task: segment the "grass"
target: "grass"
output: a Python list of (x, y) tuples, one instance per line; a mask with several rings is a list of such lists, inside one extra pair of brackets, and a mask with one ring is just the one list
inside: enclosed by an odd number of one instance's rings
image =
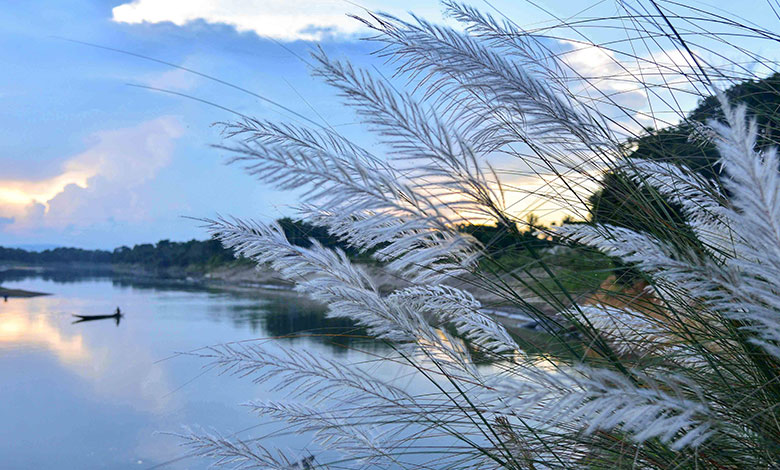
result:
[[(539, 469), (767, 470), (776, 468), (780, 451), (780, 336), (778, 280), (780, 274), (780, 177), (776, 154), (755, 149), (757, 129), (746, 125), (745, 111), (720, 100), (723, 117), (702, 134), (716, 146), (724, 168), (719, 181), (703, 181), (669, 160), (639, 161), (630, 157), (623, 122), (615, 123), (613, 112), (632, 118), (648, 117), (615, 101), (615, 95), (590, 85), (601, 81), (568, 68), (537, 38), (561, 32), (545, 26), (530, 33), (452, 1), (444, 1), (448, 14), (467, 26), (461, 31), (417, 18), (409, 22), (383, 14), (367, 14), (363, 20), (381, 44), (379, 53), (397, 70), (390, 78), (314, 52), (315, 74), (334, 87), (389, 152), (377, 156), (329, 128), (249, 119), (225, 125), (233, 162), (261, 181), (281, 190), (312, 188), (301, 196), (300, 211), (355, 247), (372, 250), (409, 286), (385, 295), (349, 258), (318, 243), (306, 248), (291, 244), (278, 224), (252, 220), (209, 220), (206, 228), (227, 247), (261, 265), (268, 264), (312, 298), (329, 305), (329, 317), (349, 319), (392, 347), (392, 353), (354, 364), (331, 362), (299, 347), (278, 351), (259, 343), (218, 345), (201, 355), (222, 370), (289, 393), (291, 401), (251, 403), (252, 411), (289, 425), (288, 431), (310, 434), (316, 444), (344, 456), (327, 469), (354, 463), (360, 468)], [(527, 165), (527, 177), (541, 168), (559, 184), (543, 196), (573, 211), (583, 199), (576, 189), (597, 181), (604, 170), (621, 171), (639, 185), (629, 185), (627, 200), (638, 209), (622, 226), (596, 220), (557, 228), (557, 237), (575, 245), (481, 256), (484, 245), (457, 229), (469, 217), (484, 217), (516, 236), (521, 219), (503, 193), (520, 197), (530, 190), (501, 183), (501, 175), (515, 176), (523, 169), (489, 167), (496, 152)], [(724, 20), (674, 2), (651, 2), (646, 14), (621, 1), (621, 16), (588, 20), (588, 26), (620, 27), (643, 73), (620, 77), (646, 94), (691, 92), (699, 96), (715, 87), (709, 76), (736, 81), (745, 75), (726, 76), (730, 67), (703, 69), (695, 58), (682, 70), (669, 69), (668, 58), (633, 49), (645, 39), (668, 41), (685, 58), (712, 36), (691, 34), (691, 22), (707, 32)], [(267, 449), (263, 442), (193, 432), (183, 437), (192, 452), (226, 465), (283, 469), (301, 458)], [(536, 317), (541, 332), (517, 336), (496, 322), (470, 293), (447, 283), (464, 279)], [(426, 379), (433, 391), (417, 395), (403, 387), (410, 375)], [(385, 364), (402, 365), (406, 370), (387, 378), (375, 373)], [(775, 46), (780, 39), (768, 30), (759, 33)], [(557, 313), (552, 316), (531, 301), (543, 301)], [(760, 34), (731, 21), (737, 33)], [(679, 210), (680, 224), (672, 218), (671, 203)], [(650, 117), (663, 116), (649, 102)]]
[[(612, 258), (590, 248), (582, 246), (559, 245), (542, 251), (539, 257), (534, 257), (530, 251), (517, 251), (506, 253), (496, 257), (485, 258), (481, 263), (483, 269), (498, 269), (502, 272), (528, 273), (534, 273), (534, 279), (529, 279), (529, 290), (536, 292), (553, 292), (563, 296), (564, 292), (577, 297), (596, 291), (615, 271), (616, 266)], [(551, 276), (547, 269), (551, 270)]]

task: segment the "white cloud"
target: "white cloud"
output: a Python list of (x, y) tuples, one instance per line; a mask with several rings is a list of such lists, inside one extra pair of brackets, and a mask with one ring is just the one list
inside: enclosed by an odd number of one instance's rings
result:
[(112, 20), (121, 23), (133, 24), (170, 22), (178, 26), (184, 26), (196, 21), (231, 26), (240, 32), (253, 32), (260, 36), (286, 41), (302, 40), (315, 41), (327, 36), (347, 37), (364, 30), (360, 23), (347, 14), (365, 15), (365, 11), (380, 11), (402, 16), (410, 10), (431, 21), (441, 18), (441, 9), (438, 0), (420, 0), (413, 2), (406, 0), (362, 0), (354, 3), (346, 0), (133, 0), (112, 8)]
[(180, 26), (199, 20), (214, 24), (225, 24), (235, 27), (239, 32), (252, 31), (262, 36), (283, 40), (318, 40), (328, 33), (339, 35), (348, 35), (356, 32), (361, 28), (358, 22), (346, 16), (347, 9), (355, 10), (350, 4), (340, 0), (135, 0), (113, 8), (113, 21), (132, 24), (170, 22)]
[[(604, 113), (621, 124), (614, 129), (620, 134), (626, 134), (625, 130), (639, 134), (644, 126), (661, 127), (676, 123), (682, 114), (695, 108), (698, 98), (693, 86), (686, 77), (695, 75), (691, 56), (677, 49), (656, 50), (634, 58), (628, 53), (623, 54), (611, 49), (593, 44), (563, 40), (558, 40), (562, 48), (560, 59), (587, 80), (572, 79), (570, 86), (584, 100), (588, 100)], [(623, 113), (628, 110), (632, 113), (633, 121)], [(608, 102), (601, 94), (605, 94), (614, 104)], [(700, 53), (695, 51), (699, 58)]]
[(142, 123), (134, 127), (100, 132), (93, 136), (91, 148), (66, 160), (58, 174), (50, 178), (38, 180), (0, 180), (0, 217), (11, 221), (0, 225), (0, 230), (12, 232), (28, 232), (43, 228), (56, 228), (87, 226), (96, 222), (115, 221), (142, 221), (149, 209), (139, 202), (139, 188), (170, 162), (175, 140), (182, 135), (183, 129), (175, 118), (167, 116)]

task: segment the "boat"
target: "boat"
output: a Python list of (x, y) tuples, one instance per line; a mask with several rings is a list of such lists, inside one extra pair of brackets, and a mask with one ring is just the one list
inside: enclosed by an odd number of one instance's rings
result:
[(89, 321), (108, 319), (115, 319), (117, 325), (119, 325), (120, 319), (123, 315), (118, 307), (117, 308), (114, 314), (106, 315), (85, 315), (73, 314), (74, 318), (75, 317), (79, 319), (72, 323), (77, 323)]

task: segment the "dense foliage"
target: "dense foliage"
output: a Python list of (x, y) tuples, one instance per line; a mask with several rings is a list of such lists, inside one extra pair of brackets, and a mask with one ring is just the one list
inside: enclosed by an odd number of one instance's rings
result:
[(548, 239), (543, 237), (540, 230), (545, 228), (535, 222), (526, 226), (518, 227), (516, 223), (508, 227), (503, 225), (462, 224), (457, 228), (460, 232), (471, 235), (483, 245), (486, 253), (493, 257), (498, 257), (506, 255), (517, 255), (528, 251), (539, 250), (555, 245)]
[[(111, 251), (101, 250), (89, 250), (74, 248), (62, 248), (48, 249), (40, 252), (28, 251), (21, 249), (0, 247), (0, 262), (11, 262), (19, 264), (103, 264), (136, 265), (154, 269), (197, 267), (213, 267), (233, 263), (236, 259), (231, 250), (227, 250), (215, 239), (201, 241), (193, 240), (182, 242), (163, 240), (156, 243), (138, 244), (132, 247), (122, 246)], [(278, 221), (292, 242), (301, 246), (310, 246), (310, 238), (330, 247), (346, 247), (323, 228), (285, 218)]]
[(155, 244), (142, 244), (136, 245), (131, 248), (123, 246), (114, 250), (111, 255), (111, 263), (116, 264), (129, 264), (161, 269), (175, 267), (202, 266), (209, 265), (213, 266), (225, 264), (231, 262), (234, 258), (231, 253), (225, 251), (217, 241), (213, 240), (200, 241), (194, 240), (183, 242), (172, 242), (168, 240), (162, 240)]
[(222, 247), (219, 242), (212, 240), (201, 241), (195, 240), (184, 242), (172, 242), (168, 240), (162, 240), (155, 244), (141, 244), (130, 247), (122, 246), (112, 251), (98, 250), (89, 250), (74, 248), (61, 248), (49, 249), (39, 252), (28, 251), (20, 249), (0, 247), (0, 262), (31, 265), (48, 264), (128, 264), (159, 268), (165, 268), (175, 266), (183, 267), (193, 265), (220, 264), (228, 262), (234, 259), (233, 255)]
[[(687, 167), (707, 178), (717, 179), (721, 171), (718, 162), (720, 156), (714, 144), (701, 133), (709, 120), (723, 121), (723, 114), (714, 95), (702, 99), (697, 107), (679, 124), (658, 128), (647, 128), (646, 134), (628, 139), (625, 145), (630, 151), (629, 158), (679, 164)], [(690, 239), (690, 232), (686, 230), (680, 207), (652, 194), (653, 190), (627, 176), (625, 172), (618, 169), (611, 169), (604, 174), (600, 189), (590, 196), (591, 214), (593, 221), (629, 227), (644, 223), (643, 230), (657, 233), (652, 222), (647, 218), (646, 209), (649, 204), (655, 205), (655, 211), (667, 214), (668, 221), (676, 227), (679, 233), (685, 232)], [(724, 95), (732, 102), (745, 104), (755, 117), (759, 131), (757, 145), (759, 149), (778, 144), (780, 136), (780, 73), (761, 79), (753, 79), (735, 84), (724, 91)]]
[(104, 250), (88, 250), (76, 248), (63, 248), (48, 249), (41, 252), (29, 251), (17, 248), (0, 247), (0, 262), (11, 262), (23, 264), (58, 263), (110, 263), (112, 259), (112, 253)]
[[(132, 247), (122, 246), (111, 251), (101, 250), (88, 250), (76, 248), (62, 248), (48, 249), (40, 252), (28, 251), (22, 249), (0, 247), (0, 262), (11, 262), (19, 264), (102, 264), (135, 265), (155, 269), (198, 267), (202, 268), (215, 267), (237, 262), (231, 250), (225, 248), (216, 239), (179, 242), (164, 240), (155, 243), (137, 244)], [(550, 242), (539, 237), (539, 233), (535, 230), (511, 231), (499, 226), (464, 224), (459, 229), (465, 233), (470, 233), (483, 242), (495, 256), (503, 256), (518, 257), (530, 247), (538, 249), (546, 246), (550, 246)], [(326, 228), (290, 218), (282, 218), (277, 221), (291, 243), (297, 246), (310, 247), (312, 239), (326, 247), (342, 249), (354, 259), (364, 259), (364, 254), (330, 234)]]

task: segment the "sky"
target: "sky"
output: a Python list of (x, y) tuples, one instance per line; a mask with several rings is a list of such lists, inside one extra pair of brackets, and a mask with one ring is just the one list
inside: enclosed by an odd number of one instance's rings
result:
[[(340, 105), (333, 91), (310, 76), (305, 57), (318, 44), (331, 56), (347, 59), (358, 65), (376, 65), (376, 45), (359, 39), (367, 33), (345, 13), (361, 13), (360, 7), (403, 15), (407, 12), (442, 22), (441, 7), (435, 0), (403, 1), (377, 0), (349, 2), (342, 0), (47, 0), (36, 2), (7, 2), (0, 13), (0, 127), (0, 246), (56, 245), (106, 249), (163, 239), (184, 240), (208, 236), (193, 218), (222, 214), (266, 220), (291, 214), (295, 194), (277, 192), (243, 174), (239, 168), (225, 165), (225, 154), (212, 146), (221, 142), (219, 128), (211, 124), (233, 118), (229, 112), (197, 100), (149, 89), (156, 88), (191, 96), (246, 114), (273, 120), (290, 120), (291, 114), (240, 91), (169, 66), (120, 51), (146, 56), (211, 75), (286, 105), (294, 111), (331, 124), (361, 143), (369, 139), (349, 110)], [(540, 24), (551, 13), (565, 17), (595, 5), (593, 12), (615, 12), (614, 3), (573, 0), (528, 2), (508, 0), (474, 5), (499, 8), (523, 26)], [(606, 66), (600, 51), (586, 50), (572, 58), (584, 69)], [(767, 3), (748, 0), (746, 10), (760, 17)]]

